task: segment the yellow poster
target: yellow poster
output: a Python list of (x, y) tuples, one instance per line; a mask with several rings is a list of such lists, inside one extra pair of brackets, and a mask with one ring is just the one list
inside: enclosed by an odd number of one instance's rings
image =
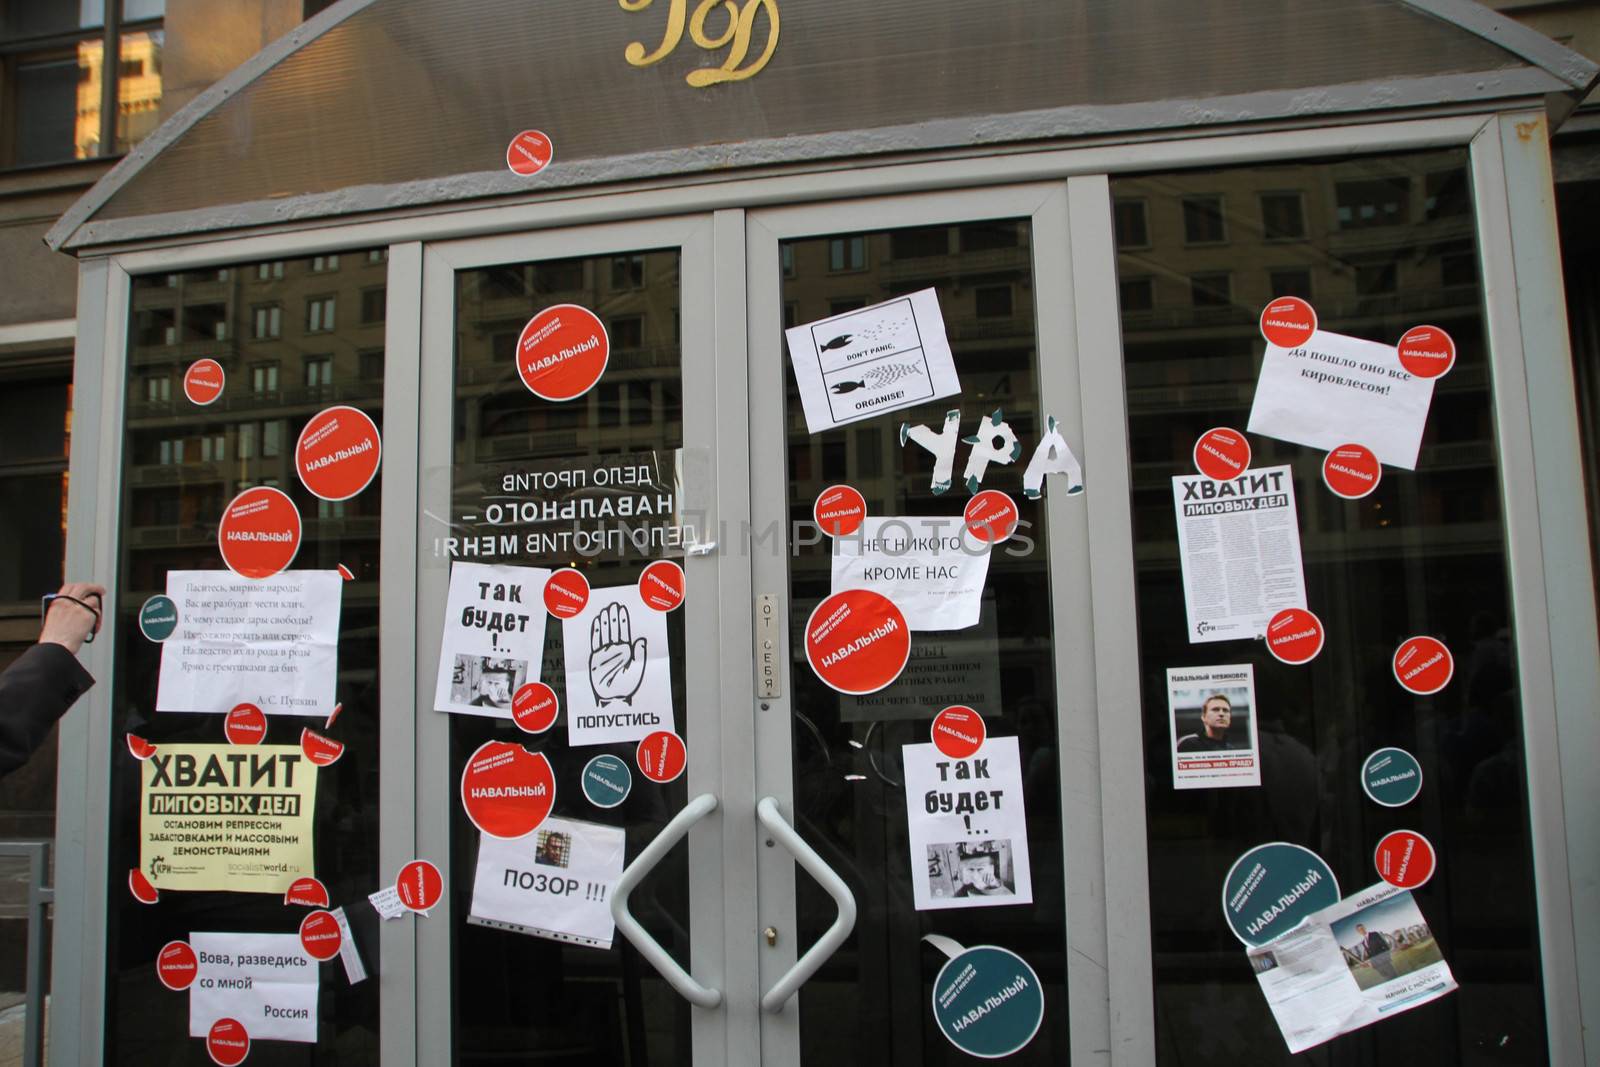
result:
[(140, 814), (141, 868), (156, 889), (283, 893), (297, 877), (314, 876), (313, 831), (317, 769), (295, 745), (162, 744), (143, 765)]

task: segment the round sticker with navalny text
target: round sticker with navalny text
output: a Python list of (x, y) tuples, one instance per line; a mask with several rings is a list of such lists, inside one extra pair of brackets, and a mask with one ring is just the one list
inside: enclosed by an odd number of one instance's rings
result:
[(174, 940), (164, 945), (157, 956), (157, 975), (162, 984), (169, 990), (179, 991), (189, 988), (197, 975), (198, 962), (196, 953), (186, 941)]
[(1397, 830), (1385, 836), (1379, 843), (1374, 854), (1374, 861), (1379, 875), (1385, 882), (1403, 889), (1412, 889), (1422, 886), (1432, 877), (1436, 864), (1436, 855), (1430, 842), (1419, 833), (1409, 830)]
[(941, 710), (931, 724), (931, 740), (940, 753), (953, 759), (966, 759), (972, 756), (980, 749), (986, 738), (986, 726), (980, 714), (972, 708), (961, 705), (954, 705)]
[(176, 605), (172, 598), (158, 594), (147, 599), (142, 606), (138, 618), (138, 624), (141, 632), (145, 638), (153, 642), (160, 643), (170, 638), (177, 628), (178, 614)]
[(631, 792), (632, 774), (624, 760), (612, 754), (602, 754), (594, 757), (585, 765), (582, 775), (582, 789), (587, 799), (598, 808), (613, 808), (621, 804)]
[(126, 736), (126, 742), (131, 755), (140, 761), (147, 760), (157, 752), (157, 746), (149, 742), (143, 738), (130, 732)]
[(284, 904), (325, 908), (329, 907), (330, 899), (326, 887), (315, 877), (306, 876), (296, 879), (285, 893)]
[(343, 743), (317, 733), (307, 728), (303, 728), (300, 740), (302, 753), (309, 762), (319, 767), (329, 766), (336, 762), (343, 754), (345, 747)]
[(1302, 665), (1311, 661), (1320, 653), (1324, 642), (1324, 629), (1317, 616), (1307, 608), (1287, 608), (1276, 613), (1267, 624), (1266, 637), (1269, 652), (1280, 661), (1292, 665)]
[(1015, 952), (998, 946), (982, 945), (966, 948), (945, 962), (933, 982), (932, 1006), (936, 1021), (942, 1035), (960, 1051), (979, 1058), (1002, 1058), (1016, 1053), (1032, 1040), (1042, 1024), (1045, 1003), (1041, 982), (1032, 967)]
[(1008, 494), (998, 490), (984, 490), (973, 496), (964, 509), (964, 522), (966, 528), (979, 542), (997, 544), (1005, 541), (1016, 531), (1020, 517), (1016, 504)]
[(225, 374), (221, 365), (215, 359), (205, 358), (195, 362), (188, 367), (183, 378), (183, 390), (186, 398), (197, 405), (206, 406), (217, 400), (222, 394), (225, 384)]
[(246, 702), (237, 705), (229, 711), (224, 721), (224, 732), (229, 743), (235, 745), (255, 745), (263, 742), (267, 729), (267, 720), (262, 710), (256, 705)]
[(818, 527), (827, 535), (836, 537), (852, 535), (859, 529), (866, 516), (866, 503), (861, 493), (849, 485), (833, 485), (823, 490), (814, 502), (813, 517)]
[(436, 905), (442, 896), (443, 888), (442, 875), (435, 865), (425, 860), (414, 860), (402, 867), (395, 884), (397, 893), (403, 906), (415, 912), (426, 912)]
[(206, 1046), (209, 1057), (221, 1067), (236, 1067), (246, 1059), (250, 1050), (250, 1038), (243, 1024), (233, 1018), (222, 1018), (214, 1022), (207, 1035)]
[(138, 902), (149, 905), (159, 902), (159, 892), (142, 872), (137, 868), (131, 868), (129, 874), (129, 884), (130, 892)]
[(341, 501), (355, 496), (370, 484), (378, 471), (381, 460), (381, 438), (375, 422), (365, 413), (353, 407), (340, 405), (328, 408), (314, 415), (307, 423), (298, 439), (295, 452), (296, 470), (303, 485), (316, 497), (331, 501)]
[(516, 366), (520, 377), (528, 389), (541, 399), (560, 402), (572, 400), (587, 393), (598, 381), (607, 366), (609, 354), (609, 338), (601, 320), (591, 311), (575, 304), (560, 304), (542, 310), (527, 323), (520, 334), (516, 351)]
[(639, 742), (636, 751), (636, 762), (642, 774), (649, 780), (660, 783), (671, 782), (681, 775), (686, 767), (686, 749), (683, 741), (677, 734), (667, 731), (655, 731)]
[(1394, 675), (1401, 686), (1415, 695), (1431, 695), (1443, 689), (1453, 677), (1453, 657), (1444, 643), (1430, 636), (1420, 635), (1406, 639), (1401, 643), (1394, 654), (1392, 666)]
[(1322, 465), (1322, 475), (1326, 486), (1336, 495), (1346, 499), (1360, 499), (1375, 491), (1381, 479), (1382, 467), (1374, 453), (1362, 445), (1351, 443), (1338, 446), (1327, 454)]
[(506, 164), (511, 171), (521, 176), (532, 176), (546, 167), (553, 157), (553, 144), (543, 132), (529, 129), (519, 132), (508, 144), (506, 152)]
[(1316, 911), (1340, 901), (1339, 885), (1327, 863), (1311, 850), (1295, 844), (1276, 842), (1253, 847), (1236, 860), (1224, 879), (1222, 902), (1225, 919), (1236, 937), (1250, 947), (1260, 946), (1289, 930)]
[(658, 560), (647, 566), (641, 575), (638, 584), (640, 598), (647, 608), (666, 613), (675, 610), (684, 603), (686, 579), (682, 567), (670, 560)]
[(278, 488), (257, 485), (240, 493), (226, 506), (218, 532), (219, 551), (226, 565), (236, 574), (251, 579), (269, 578), (287, 568), (296, 556), (301, 540), (301, 517), (293, 501)]
[(1249, 466), (1251, 458), (1251, 448), (1245, 435), (1226, 426), (1210, 429), (1197, 440), (1193, 450), (1193, 461), (1196, 468), (1203, 475), (1217, 481), (1229, 481), (1241, 475)]
[(1430, 379), (1442, 376), (1452, 368), (1456, 358), (1456, 348), (1453, 340), (1445, 330), (1435, 326), (1424, 325), (1411, 328), (1401, 338), (1397, 346), (1397, 352), (1400, 363), (1413, 376)]
[(896, 681), (909, 659), (910, 637), (903, 614), (891, 600), (875, 591), (856, 589), (839, 591), (824, 599), (811, 613), (805, 629), (806, 656), (814, 672), (831, 689), (853, 695), (863, 695), (883, 689)]
[(329, 911), (319, 910), (306, 915), (299, 928), (300, 941), (305, 952), (315, 960), (325, 961), (337, 955), (342, 943), (342, 933), (335, 917)]
[(468, 760), (462, 775), (460, 789), (465, 811), (475, 827), (492, 837), (510, 839), (521, 837), (535, 830), (550, 813), (555, 797), (555, 780), (549, 760), (541, 753), (530, 753), (519, 745), (491, 740), (479, 747)]
[(559, 703), (553, 688), (543, 682), (531, 682), (520, 687), (512, 697), (512, 718), (515, 724), (526, 733), (538, 734), (549, 730), (557, 720), (559, 713)]
[(1407, 751), (1392, 746), (1375, 750), (1364, 762), (1361, 774), (1362, 787), (1367, 796), (1375, 802), (1386, 807), (1399, 807), (1411, 802), (1420, 792), (1424, 778), (1420, 762)]
[(557, 619), (569, 619), (582, 612), (587, 605), (590, 595), (590, 584), (582, 573), (572, 568), (564, 568), (553, 573), (544, 586), (543, 599), (548, 612)]
[(1298, 297), (1280, 297), (1268, 302), (1260, 317), (1260, 331), (1268, 342), (1281, 348), (1294, 348), (1305, 344), (1317, 330), (1318, 322), (1316, 314), (1310, 303)]

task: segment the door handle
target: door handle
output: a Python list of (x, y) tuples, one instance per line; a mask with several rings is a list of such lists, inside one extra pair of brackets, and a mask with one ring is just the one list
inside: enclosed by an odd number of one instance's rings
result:
[(789, 851), (799, 865), (818, 882), (833, 899), (838, 909), (837, 918), (828, 929), (762, 997), (761, 1006), (764, 1011), (779, 1012), (795, 993), (849, 937), (855, 925), (857, 913), (855, 900), (847, 885), (802, 838), (779, 811), (777, 799), (768, 796), (757, 804), (757, 817), (762, 826)]
[(719, 990), (701, 985), (654, 939), (632, 915), (628, 908), (629, 895), (661, 860), (689, 831), (691, 827), (716, 809), (719, 802), (714, 794), (704, 793), (690, 801), (623, 871), (618, 880), (610, 904), (610, 911), (617, 929), (672, 987), (691, 1003), (706, 1009), (717, 1008), (723, 997)]

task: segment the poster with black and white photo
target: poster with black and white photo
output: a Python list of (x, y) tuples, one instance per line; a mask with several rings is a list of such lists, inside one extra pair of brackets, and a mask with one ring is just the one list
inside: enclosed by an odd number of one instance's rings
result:
[(1189, 641), (1197, 643), (1264, 637), (1268, 620), (1282, 608), (1305, 606), (1306, 596), (1292, 472), (1288, 465), (1248, 470), (1233, 480), (1219, 481), (1202, 474), (1176, 476), (1172, 480)]
[(1171, 733), (1174, 789), (1257, 786), (1261, 785), (1253, 670), (1250, 664), (1169, 668), (1166, 675)]
[(1019, 748), (1016, 737), (996, 737), (987, 739), (970, 759), (954, 759), (945, 755), (931, 743), (905, 745), (902, 750), (904, 768), (912, 883), (916, 911), (1032, 903), (1032, 891)]
[(434, 707), (438, 711), (512, 719), (512, 699), (521, 685), (539, 680), (547, 612), (542, 599), (544, 586), (552, 573), (549, 569), (456, 562), (452, 567), (437, 677)]
[(640, 740), (657, 730), (676, 731), (672, 698), (672, 669), (668, 646), (667, 614), (646, 607), (636, 584), (592, 589), (585, 609), (562, 623), (568, 744), (574, 747)]

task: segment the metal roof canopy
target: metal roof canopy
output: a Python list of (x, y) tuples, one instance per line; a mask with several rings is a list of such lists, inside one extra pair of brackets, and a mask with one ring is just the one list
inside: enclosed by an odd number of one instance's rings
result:
[[(52, 248), (66, 250), (492, 197), (776, 164), (808, 164), (870, 155), (1225, 127), (1542, 98), (1560, 119), (1593, 87), (1600, 67), (1540, 34), (1468, 0), (1278, 0), (1266, 5), (1232, 0), (1077, 0), (975, 4), (965, 0), (751, 0), (696, 4), (686, 32), (669, 51), (671, 21), (690, 12), (684, 0), (339, 0), (201, 94), (139, 145), (66, 213), (45, 238)], [(753, 66), (776, 34), (769, 63), (750, 78), (694, 88), (690, 74), (723, 65), (731, 46), (706, 47), (734, 29), (726, 12), (737, 8), (752, 16), (744, 69)], [(531, 179), (509, 173), (504, 156), (510, 137), (527, 127), (543, 130), (554, 143), (554, 162)], [(665, 53), (658, 62), (636, 66), (625, 54)]]

